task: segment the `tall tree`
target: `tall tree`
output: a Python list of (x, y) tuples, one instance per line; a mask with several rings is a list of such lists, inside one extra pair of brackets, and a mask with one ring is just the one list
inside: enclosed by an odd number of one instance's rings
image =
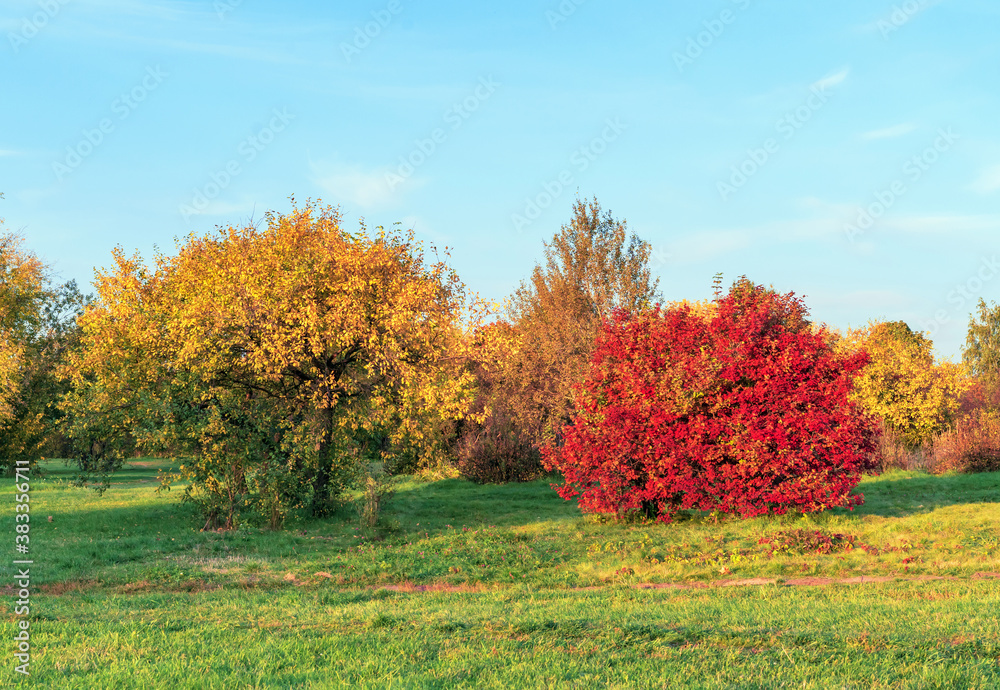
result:
[(24, 248), (22, 237), (14, 233), (0, 233), (0, 469), (9, 470), (17, 460), (36, 461), (43, 451), (45, 444), (57, 438), (56, 422), (59, 415), (53, 403), (65, 389), (56, 379), (55, 369), (76, 337), (75, 317), (84, 300), (73, 282), (59, 285), (53, 283), (50, 269), (36, 256)]
[(45, 290), (45, 268), (38, 258), (23, 248), (23, 239), (14, 233), (2, 233), (0, 237), (0, 421), (9, 420), (14, 414), (14, 406), (19, 399), (27, 342), (35, 337), (41, 324)]
[(529, 280), (524, 282), (508, 302), (508, 315), (518, 334), (517, 361), (506, 388), (515, 405), (514, 416), (538, 446), (557, 437), (560, 429), (570, 418), (573, 407), (572, 384), (583, 381), (601, 324), (617, 309), (632, 312), (651, 306), (658, 298), (658, 279), (653, 279), (649, 265), (651, 245), (628, 232), (626, 221), (614, 219), (610, 211), (603, 212), (596, 199), (586, 202), (578, 199), (574, 204), (572, 218), (544, 247), (544, 263), (536, 265)]
[(989, 307), (984, 299), (980, 299), (977, 306), (978, 318), (974, 315), (970, 316), (970, 322), (965, 346), (963, 350), (963, 360), (972, 375), (978, 379), (982, 386), (985, 400), (994, 406), (1000, 404), (1000, 304), (994, 303)]

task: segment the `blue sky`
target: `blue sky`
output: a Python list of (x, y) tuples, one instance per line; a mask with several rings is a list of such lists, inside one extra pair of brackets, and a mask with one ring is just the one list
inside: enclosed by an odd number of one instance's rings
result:
[(485, 8), (472, 3), (389, 0), (337, 3), (302, 0), (5, 0), (0, 18), (4, 107), (0, 113), (0, 217), (64, 278), (88, 283), (116, 244), (149, 256), (154, 245), (172, 252), (174, 238), (290, 208), (289, 195), (340, 205), (348, 226), (403, 223), (429, 242), (452, 248), (452, 262), (469, 288), (493, 299), (509, 294), (542, 256), (542, 245), (568, 220), (574, 198), (594, 196), (654, 247), (653, 264), (666, 299), (705, 299), (717, 271), (805, 295), (814, 318), (840, 328), (877, 318), (900, 319), (931, 333), (940, 355), (957, 359), (976, 300), (1000, 301), (1000, 133), (999, 4), (992, 0), (845, 0), (835, 3), (752, 0), (716, 0), (696, 3), (587, 0), (512, 1)]

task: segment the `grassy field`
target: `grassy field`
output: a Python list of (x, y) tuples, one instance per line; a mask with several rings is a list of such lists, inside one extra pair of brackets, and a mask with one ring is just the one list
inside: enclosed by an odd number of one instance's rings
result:
[[(480, 487), (457, 479), (426, 483), (400, 479), (379, 529), (364, 530), (350, 505), (331, 520), (293, 522), (283, 533), (248, 528), (222, 533), (198, 531), (201, 523), (176, 491), (156, 494), (156, 473), (168, 462), (145, 459), (122, 472), (104, 496), (70, 486), (66, 467), (49, 462), (47, 475), (32, 480), (32, 676), (26, 682), (46, 687), (620, 687), (993, 688), (1000, 682), (1000, 474), (942, 477), (900, 472), (867, 479), (859, 488), (867, 502), (855, 511), (743, 521), (700, 515), (669, 525), (603, 523), (581, 517), (574, 505), (558, 499), (546, 480), (520, 485)], [(13, 480), (0, 480), (0, 503), (13, 542)], [(2, 633), (13, 639), (15, 619), (8, 604)], [(0, 674), (4, 681), (16, 681), (12, 654)], [(4, 582), (12, 582), (10, 561), (3, 564)]]

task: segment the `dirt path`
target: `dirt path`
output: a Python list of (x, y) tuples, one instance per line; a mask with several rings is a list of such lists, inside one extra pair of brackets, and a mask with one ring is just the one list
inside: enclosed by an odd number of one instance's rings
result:
[[(83, 592), (105, 592), (123, 595), (134, 595), (155, 592), (190, 593), (203, 593), (242, 590), (270, 589), (276, 586), (322, 586), (323, 582), (332, 578), (329, 573), (319, 572), (312, 575), (297, 576), (290, 573), (279, 581), (260, 578), (228, 585), (222, 583), (193, 579), (168, 586), (162, 586), (146, 581), (106, 586), (96, 581), (68, 581), (41, 585), (37, 590), (44, 595), (59, 595)], [(962, 581), (989, 579), (1000, 579), (1000, 572), (977, 572), (970, 576), (942, 576), (926, 575), (904, 576), (807, 577), (789, 578), (754, 578), (719, 580), (705, 582), (634, 583), (627, 586), (634, 589), (648, 590), (653, 589), (694, 590), (734, 587), (753, 587), (774, 586), (789, 587), (847, 585), (859, 585), (892, 582)], [(459, 584), (402, 582), (394, 584), (348, 587), (321, 587), (325, 591), (384, 590), (409, 593), (471, 593), (495, 591), (505, 589), (505, 585), (486, 583)], [(604, 584), (591, 586), (560, 589), (556, 588), (537, 591), (594, 591), (607, 589), (616, 585)], [(0, 597), (8, 598), (17, 594), (17, 586), (8, 584), (0, 587)]]
[[(970, 577), (948, 576), (862, 576), (843, 578), (817, 577), (789, 578), (754, 578), (721, 580), (706, 582), (652, 583), (637, 583), (629, 586), (635, 589), (706, 589), (730, 587), (759, 586), (807, 586), (858, 585), (899, 581), (904, 582), (915, 582), (945, 580), (952, 581), (987, 579), (1000, 579), (1000, 573), (988, 572), (977, 572)], [(478, 592), (491, 590), (489, 586), (479, 585), (453, 585), (442, 583), (423, 584), (404, 583), (396, 585), (383, 585), (370, 588), (404, 592)], [(584, 587), (568, 588), (564, 591), (592, 591), (606, 589), (612, 585), (599, 585)]]

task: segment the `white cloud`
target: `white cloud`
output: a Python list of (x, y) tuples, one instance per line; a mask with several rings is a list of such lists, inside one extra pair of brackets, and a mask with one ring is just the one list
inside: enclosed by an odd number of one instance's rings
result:
[(914, 131), (918, 128), (916, 125), (911, 123), (903, 123), (881, 129), (869, 131), (862, 134), (862, 138), (866, 140), (875, 140), (899, 137)]
[(390, 173), (398, 177), (395, 172), (386, 167), (372, 170), (365, 170), (356, 165), (320, 163), (310, 163), (313, 175), (313, 182), (334, 198), (329, 200), (333, 203), (349, 202), (367, 210), (377, 209), (393, 205), (403, 190), (412, 190), (424, 184), (425, 179), (412, 177), (396, 182), (390, 182), (389, 177)]
[(899, 310), (911, 307), (913, 303), (913, 296), (905, 291), (887, 290), (858, 290), (841, 294), (822, 294), (811, 298), (812, 306), (817, 309), (842, 308), (863, 309), (873, 313), (894, 313)]
[(981, 233), (987, 231), (995, 232), (1000, 229), (1000, 215), (974, 215), (904, 216), (896, 218), (888, 216), (879, 221), (879, 225), (872, 232), (877, 232), (879, 227), (888, 230), (906, 233), (937, 234), (974, 233)]
[[(802, 207), (819, 213), (810, 217), (773, 221), (746, 227), (709, 229), (693, 233), (664, 246), (675, 263), (694, 263), (717, 257), (736, 253), (756, 245), (769, 245), (847, 239), (844, 230), (845, 220), (856, 215), (857, 207), (843, 204), (832, 204), (816, 198), (805, 198), (798, 203)], [(1000, 215), (931, 215), (919, 216), (883, 217), (879, 223), (850, 246), (853, 252), (871, 255), (876, 249), (878, 244), (869, 242), (881, 233), (935, 235), (950, 236), (995, 234), (1000, 228)]]
[(882, 32), (884, 37), (889, 29), (899, 29), (919, 14), (947, 0), (916, 0), (914, 8), (903, 9), (904, 3), (899, 3), (894, 5), (877, 19), (857, 28), (863, 32), (877, 31)]
[(255, 215), (262, 215), (257, 212), (261, 205), (248, 197), (244, 197), (241, 201), (237, 202), (224, 201), (219, 199), (213, 200), (201, 209), (191, 209), (190, 213), (182, 213), (190, 223), (192, 218), (199, 216), (222, 217), (224, 223), (239, 224)]
[(983, 194), (991, 194), (1000, 190), (1000, 165), (994, 165), (984, 170), (973, 184), (972, 189), (977, 192)]
[(672, 259), (681, 263), (691, 263), (703, 261), (718, 256), (732, 253), (750, 247), (755, 238), (754, 232), (744, 229), (735, 230), (708, 230), (695, 233), (670, 244), (664, 249)]
[(36, 205), (52, 197), (57, 191), (57, 187), (54, 186), (46, 188), (35, 188), (19, 190), (14, 194), (18, 200), (27, 205)]
[(848, 77), (850, 69), (846, 67), (831, 75), (825, 77), (815, 82), (812, 86), (822, 91), (822, 90), (836, 86), (844, 82)]

